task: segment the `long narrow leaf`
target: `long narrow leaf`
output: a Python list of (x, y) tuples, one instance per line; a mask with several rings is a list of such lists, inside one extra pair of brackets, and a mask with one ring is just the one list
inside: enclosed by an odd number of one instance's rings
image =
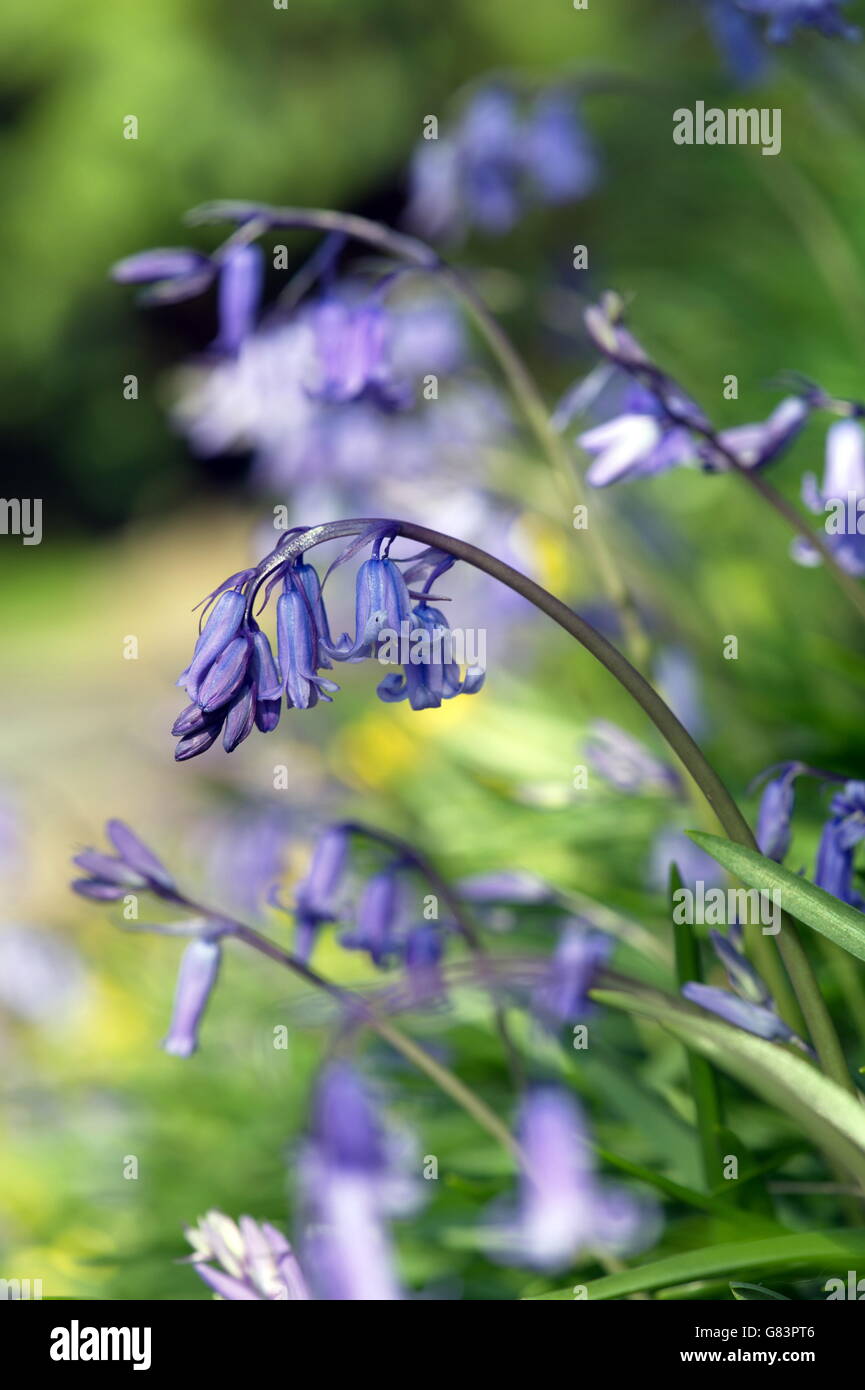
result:
[(746, 1033), (682, 1001), (665, 995), (637, 983), (608, 973), (601, 988), (592, 992), (594, 997), (606, 1004), (656, 1020), (676, 1036), (773, 1105), (787, 1114), (832, 1161), (841, 1164), (860, 1186), (865, 1186), (865, 1109), (860, 1102), (789, 1049)]
[[(698, 1280), (720, 1276), (749, 1274), (758, 1277), (817, 1270), (840, 1276), (848, 1269), (847, 1260), (865, 1257), (865, 1233), (822, 1231), (803, 1235), (798, 1234), (721, 1244), (667, 1257), (596, 1280), (585, 1287), (588, 1300), (623, 1299), (632, 1294), (668, 1288)], [(574, 1301), (574, 1290), (572, 1286), (541, 1295), (536, 1295), (526, 1301)]]
[(861, 960), (865, 960), (865, 915), (822, 889), (755, 851), (715, 835), (695, 831), (689, 832), (692, 839), (749, 888), (778, 893), (778, 900), (785, 911)]

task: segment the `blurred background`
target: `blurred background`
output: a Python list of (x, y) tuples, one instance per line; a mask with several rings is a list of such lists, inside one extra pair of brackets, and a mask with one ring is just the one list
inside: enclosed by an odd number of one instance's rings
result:
[[(629, 297), (636, 334), (723, 427), (765, 417), (779, 397), (778, 372), (797, 369), (839, 396), (861, 396), (865, 362), (865, 78), (861, 48), (802, 34), (743, 92), (713, 43), (701, 5), (691, 0), (593, 0), (580, 12), (564, 1), (373, 0), (243, 8), (184, 0), (97, 0), (84, 8), (9, 0), (0, 29), (0, 139), (7, 194), (0, 229), (3, 495), (44, 498), (43, 544), (0, 536), (3, 678), (0, 688), (0, 1053), (0, 1276), (42, 1278), (45, 1296), (195, 1298), (209, 1296), (186, 1265), (182, 1228), (211, 1206), (291, 1225), (291, 1159), (322, 1044), (320, 1012), (292, 982), (232, 951), (196, 1057), (185, 1063), (161, 1053), (179, 948), (169, 941), (121, 932), (115, 915), (68, 893), (70, 855), (100, 840), (108, 816), (125, 818), (183, 878), (289, 940), (289, 922), (265, 906), (267, 888), (304, 872), (311, 830), (336, 815), (362, 816), (418, 839), (453, 876), (517, 866), (611, 905), (666, 941), (666, 905), (650, 867), (654, 837), (694, 821), (662, 795), (627, 798), (593, 778), (587, 793), (572, 788), (587, 723), (603, 715), (660, 750), (616, 686), (561, 634), (476, 582), (464, 588), (471, 615), (490, 629), (491, 668), (483, 694), (423, 714), (377, 702), (369, 670), (352, 667), (334, 704), (283, 720), (276, 734), (175, 767), (168, 730), (182, 702), (172, 685), (194, 640), (193, 604), (259, 553), (273, 503), (352, 507), (356, 493), (330, 474), (327, 454), (287, 476), (263, 467), (249, 441), (208, 453), (191, 445), (178, 408), (216, 328), (214, 294), (146, 310), (107, 276), (113, 261), (153, 245), (216, 247), (221, 229), (184, 227), (186, 210), (215, 197), (333, 207), (401, 223), (411, 158), (429, 113), (448, 126), (465, 87), (492, 72), (529, 84), (576, 83), (600, 174), (583, 200), (529, 211), (506, 236), (472, 233), (450, 248), (531, 363), (551, 407), (596, 361), (580, 324), (586, 302), (611, 285)], [(751, 813), (750, 779), (776, 760), (797, 757), (852, 776), (861, 773), (863, 654), (853, 623), (826, 574), (792, 565), (786, 529), (732, 479), (679, 471), (603, 495), (604, 532), (647, 617), (655, 668), (672, 651), (688, 654), (710, 756)], [(557, 490), (472, 329), (462, 326), (478, 445), (421, 463), (407, 482), (386, 454), (363, 477), (366, 498), (401, 503), (403, 516), (479, 536), (603, 621), (602, 593)], [(517, 1298), (527, 1277), (491, 1267), (459, 1239), (507, 1168), (482, 1135), (382, 1052), (375, 1064), (427, 1152), (447, 1157), (448, 1172), (426, 1214), (400, 1235), (407, 1278), (442, 1297)], [(579, 1075), (605, 1145), (689, 1182), (696, 1160), (677, 1048), (612, 1019)], [(695, 103), (781, 107), (784, 152), (673, 146), (671, 112)], [(468, 996), (448, 1021), (426, 1020), (424, 1030), (504, 1114), (510, 1103), (483, 1005)], [(805, 470), (821, 471), (822, 434), (815, 426), (784, 459), (773, 479), (793, 499)], [(822, 811), (821, 792), (805, 789), (791, 864), (811, 864)], [(284, 234), (288, 270), (268, 273), (269, 304), (315, 248), (305, 234)], [(326, 939), (315, 964), (350, 983), (370, 972)], [(757, 1149), (775, 1138), (769, 1118), (740, 1095), (742, 1126)], [(272, 1028), (290, 1023), (289, 1051), (272, 1050)], [(685, 1222), (667, 1239), (684, 1246), (700, 1234)], [(588, 269), (573, 270), (574, 244), (588, 246)], [(739, 660), (722, 659), (726, 635), (739, 637)], [(726, 375), (738, 376), (739, 400), (723, 399)], [(127, 115), (139, 119), (138, 140), (122, 138)], [(274, 789), (274, 768), (285, 765), (289, 788)], [(124, 1178), (126, 1156), (138, 1158), (138, 1179)]]

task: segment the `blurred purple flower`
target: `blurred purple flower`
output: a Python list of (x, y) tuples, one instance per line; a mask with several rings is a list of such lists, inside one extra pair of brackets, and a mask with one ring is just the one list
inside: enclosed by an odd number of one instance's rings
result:
[(679, 778), (673, 769), (649, 753), (641, 743), (611, 721), (598, 719), (589, 724), (584, 745), (584, 755), (592, 769), (619, 791), (634, 795), (650, 790), (674, 792), (680, 789)]
[(234, 357), (254, 329), (260, 307), (263, 286), (264, 268), (263, 252), (257, 244), (230, 247), (220, 261), (218, 292), (219, 327), (217, 338), (213, 345), (215, 351)]
[(172, 1016), (169, 1032), (162, 1044), (164, 1050), (172, 1055), (187, 1058), (197, 1050), (199, 1029), (205, 1010), (218, 977), (221, 961), (221, 947), (218, 940), (201, 936), (191, 941), (184, 951), (179, 970)]
[(406, 1209), (411, 1194), (394, 1170), (394, 1152), (361, 1078), (347, 1062), (333, 1062), (323, 1071), (316, 1086), (311, 1136), (299, 1167), (304, 1208), (311, 1228), (305, 1259), (317, 1297), (332, 1301), (393, 1301), (402, 1298), (385, 1220), (388, 1215)]
[(766, 61), (766, 52), (754, 19), (743, 11), (734, 0), (707, 0), (704, 6), (710, 30), (732, 76), (742, 84), (750, 84), (762, 75)]
[(151, 285), (143, 297), (144, 303), (161, 304), (177, 302), (200, 294), (216, 280), (218, 305), (218, 331), (212, 350), (230, 357), (236, 354), (245, 340), (253, 331), (259, 310), (263, 283), (263, 254), (258, 245), (230, 242), (212, 258), (188, 248), (159, 248), (129, 256), (111, 268), (111, 278), (120, 283), (143, 283)]
[(841, 7), (848, 0), (735, 0), (738, 8), (746, 13), (767, 21), (765, 36), (768, 43), (777, 44), (789, 42), (798, 27), (813, 28), (826, 37), (838, 37), (854, 41), (860, 36), (860, 30), (845, 21)]
[(452, 130), (418, 144), (411, 164), (409, 202), (405, 218), (411, 228), (430, 239), (455, 238), (473, 226), (490, 235), (507, 234), (533, 202), (557, 204), (586, 196), (597, 185), (598, 161), (574, 100), (565, 88), (543, 90), (528, 104), (520, 103), (510, 87), (497, 82), (480, 88), (472, 95)]
[(724, 989), (695, 982), (688, 982), (682, 988), (682, 995), (691, 1002), (723, 1019), (737, 1028), (770, 1041), (795, 1042), (796, 1035), (772, 1008), (746, 1000)]
[(33, 927), (14, 924), (0, 926), (0, 1009), (29, 1024), (56, 1028), (65, 1022), (87, 995), (87, 981), (84, 965), (78, 953), (56, 933)]
[[(825, 520), (825, 541), (838, 565), (856, 578), (865, 577), (865, 534), (859, 532), (860, 512), (865, 511), (865, 435), (859, 419), (843, 419), (832, 424), (827, 432), (825, 466), (822, 489), (813, 473), (806, 474), (802, 481), (802, 495), (805, 503), (814, 514), (821, 515), (832, 512)], [(822, 556), (809, 541), (803, 538), (796, 538), (791, 544), (791, 555), (798, 564), (814, 566), (822, 563)]]
[(766, 985), (745, 956), (743, 948), (743, 932), (739, 923), (730, 926), (726, 936), (715, 930), (710, 931), (710, 939), (716, 955), (723, 966), (732, 991), (696, 982), (686, 982), (681, 991), (685, 998), (744, 1031), (768, 1040), (791, 1043), (806, 1051), (808, 1047), (781, 1018)]
[(299, 1264), (284, 1236), (268, 1222), (258, 1223), (248, 1216), (242, 1216), (238, 1224), (218, 1211), (212, 1210), (194, 1227), (186, 1228), (185, 1234), (194, 1251), (188, 1261), (219, 1298), (231, 1301), (284, 1301), (309, 1300), (311, 1296)]
[(655, 474), (678, 466), (697, 464), (709, 472), (726, 471), (736, 467), (752, 471), (768, 465), (788, 446), (804, 426), (814, 405), (823, 398), (820, 390), (809, 383), (801, 395), (788, 397), (763, 421), (716, 432), (702, 410), (675, 381), (654, 364), (624, 324), (624, 305), (619, 296), (608, 292), (583, 315), (589, 336), (599, 351), (634, 383), (623, 412), (578, 437), (577, 444), (596, 456), (585, 477), (592, 486), (604, 486), (627, 479)]
[(706, 732), (707, 721), (697, 669), (691, 655), (685, 648), (678, 646), (665, 646), (659, 652), (655, 663), (654, 674), (656, 688), (693, 738), (698, 739)]
[(441, 999), (445, 994), (445, 983), (441, 965), (444, 949), (444, 940), (441, 927), (430, 923), (421, 923), (411, 928), (406, 935), (403, 952), (411, 999), (418, 1004), (424, 1004)]
[[(807, 421), (812, 407), (809, 401), (800, 396), (791, 396), (784, 399), (764, 421), (737, 426), (721, 431), (716, 437), (722, 449), (736, 458), (740, 467), (751, 470), (762, 468), (776, 458), (799, 434)], [(721, 450), (709, 443), (701, 446), (700, 455), (706, 464), (720, 471), (730, 468), (729, 461)]]
[(304, 961), (309, 959), (319, 928), (325, 923), (336, 920), (339, 912), (339, 895), (344, 883), (348, 857), (349, 835), (342, 826), (334, 826), (326, 829), (316, 841), (307, 875), (298, 887), (295, 896), (295, 953)]
[(806, 765), (796, 760), (779, 764), (761, 774), (761, 778), (772, 774), (764, 787), (759, 810), (756, 837), (760, 853), (781, 863), (789, 850), (792, 832), (791, 823), (795, 800), (795, 780), (800, 774), (812, 772)]
[(623, 1189), (603, 1185), (596, 1176), (587, 1130), (579, 1106), (568, 1093), (548, 1086), (531, 1091), (521, 1108), (517, 1135), (524, 1158), (514, 1257), (543, 1270), (558, 1270), (574, 1262), (582, 1254), (599, 1250), (632, 1251), (644, 1244), (653, 1224), (651, 1210)]
[(99, 900), (121, 899), (136, 889), (150, 891), (169, 899), (176, 898), (176, 888), (166, 869), (148, 847), (121, 821), (113, 819), (106, 823), (106, 834), (116, 852), (115, 856), (91, 849), (86, 850), (74, 858), (75, 865), (84, 870), (88, 877), (73, 881), (72, 888), (82, 896)]
[(349, 305), (334, 296), (324, 297), (311, 312), (316, 354), (315, 380), (306, 388), (313, 399), (337, 405), (366, 398), (385, 410), (407, 409), (412, 403), (414, 394), (411, 383), (395, 375), (390, 349), (391, 339), (391, 316), (377, 294), (358, 305)]
[(592, 486), (601, 487), (626, 480), (651, 476), (694, 461), (696, 450), (688, 430), (667, 422), (652, 395), (640, 388), (632, 388), (629, 405), (622, 414), (579, 435), (575, 442), (594, 458), (586, 473), (586, 481)]
[(401, 881), (397, 871), (388, 869), (369, 878), (364, 886), (357, 909), (355, 925), (340, 937), (340, 943), (345, 949), (366, 951), (375, 967), (385, 968), (390, 958), (399, 948), (398, 930), (404, 907)]
[(818, 886), (854, 907), (865, 910), (865, 901), (860, 893), (853, 887), (855, 846), (865, 838), (865, 781), (847, 781), (830, 803), (830, 817), (824, 826), (818, 850), (814, 881)]
[(562, 928), (558, 943), (544, 977), (533, 993), (531, 1004), (533, 1012), (549, 1026), (555, 1027), (580, 1021), (590, 1013), (593, 1006), (587, 995), (595, 982), (598, 972), (611, 953), (613, 944), (611, 939), (599, 932), (587, 931), (581, 923), (570, 921)]

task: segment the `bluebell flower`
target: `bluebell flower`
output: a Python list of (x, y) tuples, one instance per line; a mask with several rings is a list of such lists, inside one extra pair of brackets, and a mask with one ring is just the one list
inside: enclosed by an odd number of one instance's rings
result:
[(313, 382), (307, 389), (312, 398), (333, 404), (340, 404), (367, 399), (386, 410), (406, 409), (412, 404), (414, 393), (410, 382), (396, 374), (391, 353), (392, 326), (390, 316), (379, 295), (372, 295), (358, 305), (347, 303), (333, 294), (322, 299), (311, 312), (315, 344), (317, 370)]
[(742, 11), (767, 21), (765, 35), (768, 42), (775, 44), (789, 42), (798, 27), (813, 28), (826, 37), (837, 37), (850, 40), (860, 37), (860, 30), (846, 21), (842, 12), (842, 6), (847, 0), (735, 0)]
[[(865, 514), (865, 437), (861, 423), (856, 419), (842, 419), (832, 424), (827, 432), (825, 466), (822, 488), (813, 473), (805, 474), (802, 484), (802, 498), (812, 512), (818, 515), (825, 515), (825, 541), (838, 565), (856, 578), (865, 577), (865, 522), (861, 534), (859, 530), (860, 513)], [(801, 565), (814, 566), (822, 564), (822, 556), (806, 539), (798, 537), (791, 544), (791, 556)]]
[(76, 856), (73, 862), (86, 873), (87, 877), (74, 881), (72, 887), (79, 895), (96, 900), (117, 900), (136, 890), (148, 891), (170, 900), (175, 899), (177, 890), (169, 874), (155, 854), (121, 821), (114, 819), (107, 821), (106, 834), (116, 852), (113, 856), (90, 848)]
[(810, 415), (813, 403), (801, 396), (790, 396), (781, 401), (764, 421), (737, 426), (719, 432), (716, 438), (724, 453), (708, 442), (700, 446), (700, 456), (705, 465), (717, 471), (724, 471), (730, 467), (729, 461), (723, 454), (733, 454), (740, 467), (751, 470), (760, 469), (776, 459), (792, 442), (802, 430)]
[(241, 1216), (239, 1223), (212, 1209), (195, 1227), (186, 1228), (184, 1233), (194, 1252), (188, 1261), (219, 1298), (228, 1301), (290, 1301), (309, 1300), (311, 1295), (302, 1271), (289, 1243), (282, 1234), (268, 1222), (258, 1223), (248, 1216)]
[(522, 137), (522, 156), (531, 184), (541, 201), (555, 204), (578, 200), (592, 192), (599, 179), (599, 165), (596, 151), (572, 99), (567, 92), (560, 89), (542, 92), (535, 100), (527, 115)]
[(471, 99), (465, 111), (456, 137), (461, 177), (461, 191), (468, 203), (472, 222), (486, 232), (499, 234), (511, 231), (519, 213), (520, 143), (518, 107), (513, 94), (504, 87), (492, 87), (480, 91)]
[(762, 76), (766, 63), (766, 51), (755, 20), (743, 11), (734, 0), (707, 0), (704, 7), (710, 30), (732, 76), (741, 83), (750, 84)]
[(698, 982), (689, 982), (682, 986), (682, 995), (691, 1002), (745, 1031), (768, 1040), (790, 1043), (806, 1051), (811, 1050), (780, 1017), (767, 987), (744, 954), (742, 929), (738, 923), (730, 926), (726, 936), (716, 931), (710, 931), (710, 938), (714, 951), (724, 968), (732, 991)]
[(771, 1005), (771, 996), (767, 987), (744, 953), (744, 937), (741, 923), (730, 924), (726, 935), (714, 929), (710, 930), (709, 937), (716, 955), (724, 969), (731, 987), (741, 998), (760, 1005)]
[(121, 283), (145, 283), (151, 285), (143, 297), (145, 303), (166, 304), (196, 296), (217, 282), (218, 332), (212, 348), (217, 353), (234, 357), (254, 329), (259, 310), (263, 285), (263, 253), (257, 245), (230, 241), (212, 258), (187, 248), (159, 248), (130, 256), (114, 265), (111, 271), (112, 278)]
[(217, 269), (211, 258), (190, 248), (156, 248), (126, 257), (111, 268), (111, 277), (119, 283), (146, 284), (152, 287), (144, 296), (146, 302), (177, 302), (200, 294), (213, 282)]
[(316, 574), (313, 582), (307, 573), (313, 568), (305, 564), (303, 578), (293, 565), (285, 576), (284, 591), (277, 601), (277, 630), (279, 666), (288, 708), (307, 709), (315, 707), (319, 700), (329, 702), (338, 688), (334, 682), (319, 675), (320, 668), (331, 666), (326, 654), (327, 628), (322, 629), (324, 611)]
[(404, 628), (395, 640), (408, 648), (403, 666), (403, 674), (391, 673), (382, 680), (377, 688), (378, 698), (390, 703), (408, 699), (412, 709), (439, 708), (443, 700), (451, 699), (461, 694), (476, 694), (484, 684), (485, 670), (479, 665), (467, 666), (465, 675), (461, 677), (460, 666), (453, 658), (453, 636), (444, 613), (424, 601), (413, 608), (410, 622), (404, 621)]
[(196, 644), (192, 661), (177, 681), (192, 700), (173, 724), (172, 732), (179, 740), (175, 753), (175, 759), (182, 762), (207, 750), (222, 733), (224, 746), (228, 753), (247, 737), (257, 722), (264, 731), (272, 730), (278, 721), (281, 688), (268, 639), (248, 612), (245, 585), (255, 571), (245, 571), (228, 581), (239, 583), (241, 588), (221, 588)]
[(615, 482), (659, 473), (682, 465), (698, 465), (708, 472), (727, 471), (734, 467), (751, 471), (761, 469), (777, 458), (798, 435), (823, 394), (809, 383), (801, 394), (784, 399), (765, 420), (716, 432), (707, 417), (676, 381), (654, 364), (623, 322), (624, 306), (619, 296), (608, 292), (583, 315), (588, 334), (601, 353), (632, 381), (632, 388), (621, 413), (577, 437), (577, 443), (595, 457), (585, 477), (592, 486), (605, 486)]
[(308, 873), (297, 889), (295, 897), (295, 953), (301, 960), (308, 960), (316, 937), (321, 926), (336, 919), (339, 911), (339, 896), (344, 883), (348, 858), (349, 836), (342, 826), (333, 826), (325, 830), (315, 843)]
[(585, 475), (590, 486), (601, 487), (617, 482), (654, 475), (694, 461), (696, 452), (694, 443), (688, 431), (666, 419), (656, 400), (648, 393), (637, 388), (632, 394), (631, 405), (621, 414), (580, 434), (575, 442), (594, 458)]
[(524, 1158), (518, 1213), (514, 1231), (514, 1257), (539, 1269), (553, 1271), (573, 1263), (582, 1254), (602, 1250), (618, 1252), (633, 1251), (644, 1244), (653, 1224), (651, 1209), (622, 1188), (601, 1183), (596, 1175), (589, 1138), (580, 1108), (570, 1094), (550, 1086), (531, 1091), (521, 1106), (517, 1135)]
[(586, 930), (582, 924), (572, 921), (564, 925), (547, 971), (532, 995), (532, 1009), (541, 1020), (550, 1026), (557, 1027), (563, 1024), (579, 1022), (591, 1012), (592, 1004), (587, 995), (595, 983), (599, 970), (609, 957), (613, 944), (610, 938), (599, 932)]
[(181, 961), (170, 1028), (162, 1044), (164, 1050), (173, 1055), (187, 1058), (197, 1049), (199, 1028), (213, 989), (217, 981), (221, 962), (221, 946), (218, 939), (202, 936), (192, 940), (185, 949)]
[(490, 235), (507, 234), (532, 203), (561, 203), (583, 197), (597, 185), (598, 161), (574, 100), (563, 87), (540, 92), (529, 103), (520, 102), (511, 88), (501, 82), (482, 87), (471, 96), (454, 128), (437, 138), (420, 141), (412, 160), (407, 221), (417, 232), (431, 239), (455, 237), (473, 226)]
[(355, 639), (344, 633), (337, 642), (324, 644), (327, 654), (337, 661), (359, 661), (373, 656), (377, 653), (381, 632), (401, 633), (403, 623), (411, 624), (411, 599), (403, 576), (397, 564), (387, 554), (381, 555), (381, 541), (376, 541), (372, 556), (359, 567), (356, 584), (355, 617)]
[(772, 773), (765, 785), (760, 804), (756, 834), (757, 844), (762, 854), (780, 863), (785, 858), (790, 846), (792, 832), (791, 823), (795, 800), (795, 780), (799, 776), (812, 770), (799, 761), (789, 761), (769, 769), (762, 776)]
[(354, 1069), (345, 1062), (334, 1062), (325, 1069), (316, 1085), (311, 1136), (300, 1166), (302, 1197), (312, 1229), (304, 1262), (308, 1266), (316, 1296), (331, 1301), (393, 1301), (402, 1298), (385, 1217), (408, 1206), (412, 1195), (395, 1170), (394, 1149), (377, 1115), (367, 1089)]
[(242, 245), (228, 247), (219, 264), (218, 299), (219, 324), (217, 337), (213, 345), (214, 350), (232, 356), (236, 354), (255, 328), (262, 296), (264, 273), (264, 257), (261, 248), (255, 244)]
[[(452, 636), (441, 613), (423, 600), (414, 612), (407, 579), (426, 578), (427, 585), (453, 563), (434, 550), (396, 561), (388, 554), (393, 535), (386, 532), (387, 522), (367, 530), (358, 522), (357, 534), (335, 563), (343, 564), (369, 544), (373, 554), (358, 567), (355, 600), (355, 633), (332, 637), (317, 571), (282, 539), (257, 568), (241, 571), (223, 582), (208, 598), (209, 613), (195, 645), (192, 659), (177, 681), (192, 701), (175, 720), (172, 732), (178, 740), (175, 757), (181, 761), (205, 752), (222, 733), (225, 750), (230, 752), (257, 727), (267, 733), (278, 725), (283, 694), (288, 710), (307, 710), (330, 698), (340, 687), (321, 673), (335, 662), (358, 662), (379, 656), (386, 641), (409, 639), (410, 670), (404, 690), (389, 679), (383, 682), (382, 699), (408, 698), (415, 709), (436, 705), (460, 693), (474, 693), (482, 684), (483, 670), (468, 666), (462, 679), (451, 650), (437, 639)], [(277, 660), (253, 613), (258, 595), (264, 590), (257, 612), (261, 613), (276, 588), (283, 588), (276, 604)], [(290, 535), (311, 528), (294, 528)]]
[(664, 762), (650, 754), (644, 745), (609, 720), (597, 719), (589, 724), (584, 745), (584, 754), (590, 767), (619, 791), (636, 795), (648, 790), (674, 792), (680, 789), (680, 781), (674, 770)]
[(442, 998), (445, 994), (445, 982), (441, 964), (444, 952), (444, 941), (441, 927), (430, 922), (424, 922), (410, 928), (406, 935), (403, 950), (403, 954), (411, 998), (416, 1004), (425, 1004)]
[(824, 827), (819, 845), (814, 880), (817, 885), (845, 902), (861, 910), (865, 910), (865, 901), (853, 885), (855, 848), (865, 837), (865, 781), (848, 781), (830, 803), (830, 816)]
[(366, 951), (375, 967), (384, 968), (390, 959), (399, 949), (400, 941), (398, 930), (401, 922), (403, 906), (401, 880), (396, 869), (387, 869), (369, 878), (363, 888), (357, 909), (354, 926), (340, 937), (340, 944), (347, 949)]
[(695, 982), (688, 982), (682, 988), (682, 993), (685, 998), (742, 1030), (770, 1041), (796, 1042), (796, 1035), (772, 1008), (746, 1000), (724, 989)]

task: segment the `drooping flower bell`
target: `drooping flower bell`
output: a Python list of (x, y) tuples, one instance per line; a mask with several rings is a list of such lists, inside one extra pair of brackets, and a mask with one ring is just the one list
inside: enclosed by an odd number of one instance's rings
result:
[(399, 932), (404, 904), (401, 878), (396, 868), (389, 868), (367, 880), (361, 895), (354, 926), (340, 937), (340, 944), (346, 949), (366, 951), (375, 967), (384, 968), (400, 946)]
[(346, 870), (349, 837), (344, 827), (338, 825), (327, 828), (316, 842), (307, 876), (298, 887), (295, 897), (295, 954), (304, 961), (308, 960), (320, 928), (323, 924), (336, 920), (339, 909), (339, 896)]
[(818, 850), (814, 881), (818, 886), (854, 907), (865, 910), (865, 901), (854, 885), (854, 855), (856, 846), (865, 839), (865, 781), (848, 781), (830, 802), (830, 816), (824, 826)]
[(768, 1040), (794, 1044), (806, 1052), (810, 1049), (781, 1018), (767, 987), (744, 954), (742, 927), (736, 922), (730, 926), (726, 936), (715, 930), (709, 931), (712, 946), (727, 975), (730, 990), (697, 982), (687, 982), (680, 991), (685, 998), (744, 1031)]
[(316, 1296), (331, 1301), (395, 1301), (402, 1297), (386, 1222), (387, 1215), (410, 1205), (413, 1196), (395, 1170), (392, 1148), (366, 1087), (357, 1072), (346, 1062), (333, 1062), (323, 1071), (316, 1088), (311, 1136), (300, 1166), (302, 1198), (312, 1229), (304, 1258)]
[(90, 848), (76, 856), (73, 862), (88, 876), (74, 881), (72, 887), (79, 895), (96, 900), (117, 900), (137, 890), (152, 892), (158, 896), (172, 900), (176, 897), (176, 888), (168, 872), (153, 852), (121, 821), (113, 819), (106, 824), (106, 833), (115, 851), (113, 856)]
[(485, 669), (477, 660), (467, 665), (464, 677), (457, 661), (455, 638), (443, 613), (425, 601), (416, 605), (412, 611), (410, 628), (406, 622), (397, 643), (403, 665), (403, 674), (391, 673), (382, 680), (377, 688), (378, 697), (388, 703), (408, 700), (414, 710), (440, 707), (443, 700), (451, 699), (461, 694), (473, 694), (481, 689), (485, 678)]
[[(806, 474), (802, 481), (802, 498), (813, 514), (824, 516), (825, 540), (836, 562), (843, 570), (857, 578), (865, 577), (865, 521), (861, 518), (865, 510), (865, 435), (860, 419), (837, 420), (827, 431), (824, 475), (821, 487), (813, 473)], [(822, 556), (807, 539), (798, 536), (791, 544), (791, 556), (797, 563), (807, 566), (822, 564)]]
[(187, 1260), (218, 1298), (228, 1301), (292, 1301), (309, 1300), (311, 1296), (303, 1273), (290, 1245), (281, 1232), (267, 1222), (257, 1222), (243, 1215), (238, 1223), (218, 1211), (212, 1210), (193, 1227), (186, 1228), (184, 1233), (195, 1253)]
[(175, 722), (171, 732), (180, 739), (174, 756), (180, 762), (202, 753), (214, 743), (222, 731), (225, 750), (230, 752), (250, 734), (256, 722), (266, 732), (278, 723), (281, 684), (268, 639), (249, 613), (244, 587), (254, 572), (246, 571), (232, 579), (242, 587), (221, 589), (198, 639), (191, 663), (177, 680), (192, 700)]
[(609, 957), (613, 944), (611, 939), (599, 932), (587, 931), (581, 923), (569, 920), (564, 926), (548, 969), (532, 996), (532, 1010), (547, 1027), (557, 1028), (563, 1024), (581, 1021), (592, 1011), (592, 1005), (588, 996), (601, 967)]
[(218, 304), (218, 333), (213, 345), (214, 353), (234, 357), (254, 329), (261, 301), (264, 259), (260, 246), (231, 239), (212, 258), (189, 248), (160, 248), (132, 255), (114, 265), (111, 272), (112, 278), (120, 283), (147, 284), (150, 288), (143, 293), (144, 302), (152, 304), (172, 303), (196, 296), (216, 281)]
[(164, 1050), (170, 1054), (185, 1058), (190, 1056), (197, 1050), (199, 1028), (206, 1008), (218, 978), (222, 955), (220, 940), (201, 936), (192, 940), (185, 949), (181, 962), (169, 1032), (162, 1044)]
[[(389, 553), (394, 533), (386, 523), (340, 522), (327, 525), (290, 531), (257, 567), (241, 571), (222, 583), (208, 598), (209, 611), (190, 662), (178, 680), (192, 701), (176, 719), (172, 732), (179, 740), (175, 755), (181, 761), (205, 752), (222, 733), (224, 746), (230, 753), (256, 727), (270, 733), (279, 722), (283, 694), (288, 710), (306, 710), (329, 700), (339, 687), (321, 672), (336, 662), (359, 662), (381, 656), (385, 644), (408, 642), (410, 668), (404, 677), (388, 677), (380, 685), (379, 696), (386, 701), (408, 698), (414, 709), (434, 707), (460, 693), (473, 693), (483, 684), (483, 669), (468, 665), (464, 677), (453, 658), (452, 635), (442, 614), (428, 604), (429, 584), (452, 565), (453, 559), (432, 548), (397, 562)], [(356, 582), (354, 635), (332, 636), (318, 574), (303, 556), (314, 544), (348, 535), (354, 538), (335, 564), (343, 564), (368, 544), (373, 553), (359, 566)], [(277, 659), (253, 612), (256, 598), (264, 590), (259, 615), (277, 586), (282, 589), (276, 605)], [(408, 586), (423, 575), (427, 582), (421, 595)], [(412, 598), (421, 600), (413, 611)]]

